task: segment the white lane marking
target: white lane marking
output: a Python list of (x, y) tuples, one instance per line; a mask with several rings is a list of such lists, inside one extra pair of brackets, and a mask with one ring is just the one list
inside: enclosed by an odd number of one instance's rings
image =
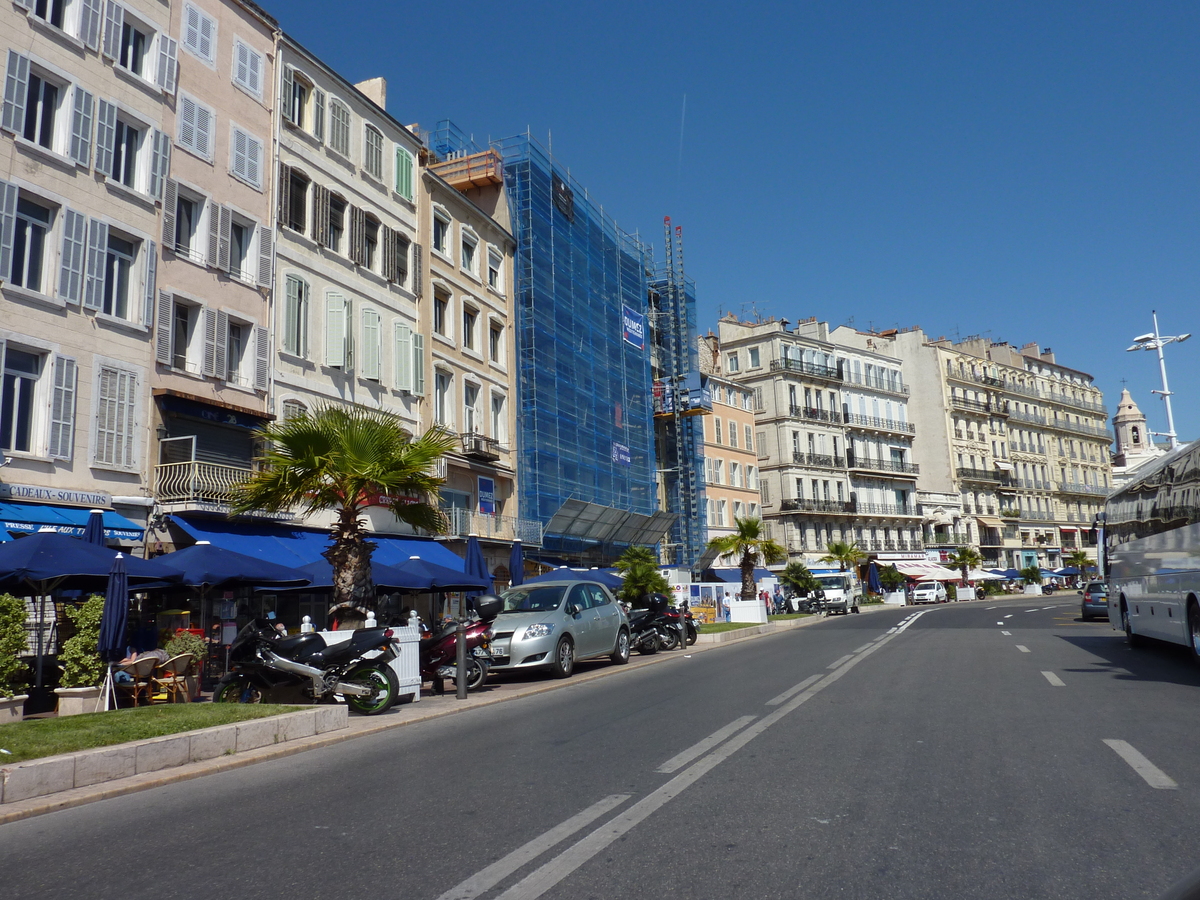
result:
[(924, 610), (924, 611), (914, 614), (902, 623), (900, 625), (897, 629), (897, 633), (901, 633), (904, 631), (914, 623), (922, 616), (931, 611), (929, 610)]
[(1003, 634), (1001, 635), (1011, 636), (1011, 632), (1005, 630), (1005, 631), (1000, 632)]
[(835, 669), (843, 664), (853, 658), (853, 654), (849, 654), (844, 656), (837, 660), (833, 663), (828, 666), (829, 669)]
[(437, 900), (473, 900), (534, 859), (621, 804), (632, 795), (626, 794), (615, 794), (605, 798), (503, 857), (440, 896)]
[(888, 634), (892, 634), (896, 633), (897, 629), (897, 628), (894, 627), (889, 629), (886, 633)]
[(1005, 619), (1013, 617), (1013, 614), (1009, 614), (1004, 617)]
[(999, 625), (1003, 625), (1004, 623), (1003, 621), (999, 621), (995, 624)]
[(1141, 777), (1153, 788), (1162, 789), (1178, 789), (1177, 783), (1149, 761), (1146, 757), (1124, 740), (1104, 739), (1104, 743), (1116, 752)]
[(1031, 609), (1024, 611), (1028, 613), (1031, 612), (1035, 612), (1040, 610), (1038, 609)]
[(852, 654), (857, 654), (869, 648), (874, 642), (872, 641), (853, 651), (852, 650)]
[(705, 753), (730, 736), (754, 720), (756, 716), (748, 715), (737, 719), (673, 757), (655, 770), (660, 773), (670, 774), (675, 772)]
[(1048, 606), (1050, 607), (1046, 607), (1042, 608), (1043, 611), (1048, 610), (1050, 610), (1058, 608), (1057, 606)]
[(991, 607), (985, 608), (985, 611), (988, 611), (993, 610), (999, 608), (996, 606)]
[(816, 681), (823, 677), (821, 674), (815, 674), (796, 685), (774, 698), (768, 701), (765, 705), (778, 705), (784, 702), (795, 694), (809, 686)]
[(1048, 671), (1043, 671), (1042, 674), (1052, 686), (1057, 686), (1061, 687), (1066, 685), (1054, 672)]
[(1024, 653), (1029, 653), (1031, 652), (1026, 646), (1022, 645), (1016, 645), (1016, 648), (1020, 651)]
[(760, 719), (623, 812), (595, 830), (537, 869), (499, 896), (496, 900), (535, 900), (697, 781), (714, 768), (826, 687), (842, 677), (856, 665), (893, 638), (888, 636), (838, 670), (825, 675), (821, 680), (774, 712)]

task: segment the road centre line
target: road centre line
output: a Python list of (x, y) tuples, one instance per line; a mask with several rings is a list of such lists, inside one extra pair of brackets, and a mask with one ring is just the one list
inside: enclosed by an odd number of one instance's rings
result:
[(985, 608), (985, 611), (988, 611), (993, 610), (999, 608), (996, 606), (991, 607)]
[(995, 624), (999, 625), (1003, 625), (1004, 623), (1003, 621), (999, 621)]
[(1011, 632), (1007, 631), (1001, 631), (1002, 635), (1011, 636)]
[[(654, 771), (670, 775), (710, 750), (718, 744), (754, 720), (757, 716), (749, 715), (737, 719), (673, 757)], [(810, 681), (820, 677), (819, 675), (813, 677)]]
[(1104, 743), (1116, 752), (1141, 777), (1153, 788), (1174, 790), (1178, 788), (1178, 784), (1161, 770), (1155, 766), (1142, 754), (1126, 741), (1111, 739), (1104, 739)]
[(1061, 687), (1066, 685), (1054, 672), (1048, 671), (1043, 671), (1042, 674), (1052, 686), (1057, 686)]
[(820, 673), (813, 675), (796, 685), (774, 698), (768, 701), (765, 705), (778, 705), (784, 702), (795, 694), (809, 686), (823, 676)]
[(1004, 617), (1005, 619), (1013, 617), (1013, 614), (1009, 614)]
[(1016, 645), (1016, 648), (1020, 651), (1024, 653), (1029, 653), (1031, 652), (1026, 646), (1022, 645)]
[(852, 654), (862, 653), (861, 652), (867, 649), (872, 645), (873, 641), (872, 641), (853, 651), (852, 650)]
[(829, 669), (836, 669), (843, 664), (853, 658), (853, 654), (847, 654), (828, 666)]
[(828, 674), (780, 708), (755, 722), (707, 755), (701, 758), (659, 788), (583, 838), (500, 895), (496, 900), (535, 900), (696, 782), (706, 774), (826, 687), (839, 679), (861, 661), (895, 637), (891, 635), (884, 638), (837, 670)]
[(526, 864), (621, 804), (632, 796), (628, 794), (615, 794), (605, 798), (506, 855), (440, 896), (437, 900), (472, 900), (487, 891)]
[(1058, 608), (1058, 606), (1048, 606), (1050, 607), (1046, 607), (1042, 608), (1043, 611), (1048, 610), (1050, 610)]
[(1034, 608), (1036, 609), (1030, 609), (1025, 611), (1026, 613), (1039, 611), (1041, 610)]

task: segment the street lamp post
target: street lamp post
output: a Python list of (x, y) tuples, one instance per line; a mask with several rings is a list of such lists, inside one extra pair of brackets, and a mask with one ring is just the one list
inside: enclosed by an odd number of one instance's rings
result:
[[(1156, 311), (1152, 311), (1154, 326), (1154, 333), (1142, 335), (1134, 339), (1134, 344), (1127, 348), (1127, 352), (1142, 350), (1157, 350), (1162, 386), (1162, 391), (1151, 391), (1162, 396), (1165, 404), (1168, 431), (1163, 435), (1168, 437), (1171, 449), (1176, 449), (1179, 445), (1174, 425), (1170, 398), (1171, 394), (1168, 385), (1163, 347), (1171, 343), (1179, 343), (1188, 339), (1191, 333), (1175, 336), (1164, 336), (1159, 333)], [(1165, 433), (1153, 432), (1161, 435)]]

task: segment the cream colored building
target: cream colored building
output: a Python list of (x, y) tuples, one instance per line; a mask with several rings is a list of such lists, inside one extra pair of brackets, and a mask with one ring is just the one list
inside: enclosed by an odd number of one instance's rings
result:
[[(703, 454), (705, 466), (705, 518), (707, 539), (734, 533), (737, 518), (761, 518), (761, 502), (759, 461), (754, 442), (755, 427), (754, 394), (749, 388), (716, 374), (706, 372), (712, 399), (712, 412), (697, 418), (703, 429)], [(715, 343), (715, 337), (705, 337), (702, 341)]]
[(110, 539), (138, 544), (152, 504), (149, 488), (151, 397), (159, 209), (171, 137), (164, 119), (176, 98), (179, 48), (172, 32), (173, 5), (155, 0), (101, 3), (97, 0), (20, 1), (0, 6), (0, 27), (7, 38), (5, 91), (0, 131), (0, 345), (3, 349), (3, 399), (0, 405), (0, 446), (7, 460), (0, 493), (7, 503), (5, 530), (32, 530), (38, 524), (71, 526), (90, 506), (109, 509)]

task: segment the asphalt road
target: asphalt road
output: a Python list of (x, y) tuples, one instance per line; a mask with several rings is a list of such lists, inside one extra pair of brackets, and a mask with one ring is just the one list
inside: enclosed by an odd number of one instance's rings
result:
[(849, 617), (690, 656), (678, 652), (660, 665), (354, 740), (326, 749), (0, 826), (0, 896), (14, 900), (174, 898), (403, 898), (407, 900), (666, 897), (675, 898), (1153, 898), (1200, 864), (1200, 671), (1180, 648), (1129, 649), (1108, 624), (1079, 622), (1076, 594), (879, 612)]

